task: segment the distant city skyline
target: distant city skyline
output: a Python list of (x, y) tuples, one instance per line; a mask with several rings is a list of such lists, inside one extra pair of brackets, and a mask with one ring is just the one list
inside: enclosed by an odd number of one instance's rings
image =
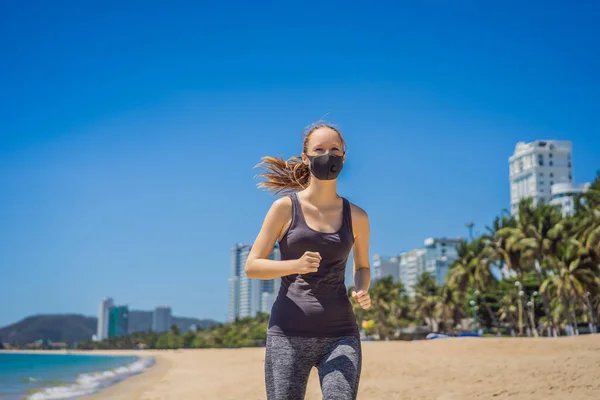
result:
[[(116, 305), (113, 298), (108, 297), (101, 300), (99, 305), (97, 319), (97, 331), (93, 338), (95, 341), (101, 341), (113, 337), (122, 336), (130, 333), (129, 318), (129, 307), (126, 305)], [(148, 328), (154, 332), (165, 332), (169, 330), (172, 325), (172, 311), (170, 307), (162, 305), (154, 308), (152, 315), (151, 327)]]
[(373, 270), (372, 279), (377, 280), (391, 276), (395, 282), (402, 282), (409, 296), (414, 296), (414, 288), (420, 276), (426, 272), (430, 274), (440, 286), (443, 284), (450, 266), (458, 257), (457, 249), (461, 242), (466, 240), (461, 238), (426, 238), (422, 247), (408, 251), (399, 252), (397, 256), (390, 256), (375, 254), (371, 265)]
[(0, 313), (0, 327), (34, 314), (73, 313), (98, 316), (99, 301), (107, 295), (135, 310), (152, 310), (159, 304), (169, 305), (178, 314), (225, 321), (228, 317), (228, 289), (232, 242), (253, 243), (274, 197), (257, 189), (254, 166), (266, 155), (289, 157), (301, 154), (301, 129), (323, 116), (340, 127), (348, 146), (346, 163), (338, 181), (339, 193), (368, 212), (371, 227), (370, 254), (393, 255), (421, 247), (426, 237), (467, 237), (465, 222), (474, 221), (474, 234), (482, 233), (504, 209), (511, 209), (508, 159), (519, 142), (530, 143), (540, 139), (572, 142), (574, 184), (591, 182), (600, 166), (599, 76), (600, 58), (592, 49), (600, 48), (600, 26), (595, 19), (600, 4), (555, 2), (514, 4), (479, 2), (389, 3), (384, 7), (356, 4), (313, 3), (268, 5), (252, 3), (174, 6), (168, 2), (139, 5), (126, 2), (106, 4), (92, 9), (88, 2), (74, 2), (64, 9), (51, 2), (36, 3), (35, 12), (25, 2), (11, 2), (0, 14), (4, 62), (0, 81), (0, 241), (0, 304), (12, 304)]

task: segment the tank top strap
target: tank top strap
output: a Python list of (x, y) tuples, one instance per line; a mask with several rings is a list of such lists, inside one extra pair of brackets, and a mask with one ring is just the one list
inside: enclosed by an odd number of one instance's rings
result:
[(294, 192), (289, 195), (290, 199), (291, 197), (292, 205), (292, 218), (290, 226), (290, 228), (295, 227), (303, 218), (301, 207), (298, 196), (297, 192)]
[(350, 203), (346, 198), (342, 197), (343, 201), (343, 224), (345, 224), (347, 230), (351, 233), (351, 237), (353, 237), (352, 219), (351, 214), (351, 207)]

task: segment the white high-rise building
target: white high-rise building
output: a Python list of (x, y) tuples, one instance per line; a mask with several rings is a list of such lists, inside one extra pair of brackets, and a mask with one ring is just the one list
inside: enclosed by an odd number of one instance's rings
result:
[(425, 271), (426, 259), (426, 249), (416, 249), (411, 251), (401, 253), (399, 257), (400, 259), (400, 279), (404, 285), (409, 296), (414, 296), (414, 287), (418, 279)]
[(243, 270), (252, 245), (237, 244), (232, 248), (231, 269), (229, 282), (229, 307), (228, 320), (233, 321), (239, 317), (240, 305), (240, 275)]
[(512, 214), (516, 214), (521, 199), (532, 198), (535, 206), (541, 202), (549, 202), (552, 196), (551, 189), (554, 184), (561, 183), (569, 183), (573, 182), (572, 169), (572, 145), (570, 141), (539, 140), (529, 143), (519, 142), (516, 146), (514, 154), (509, 158), (510, 176), (511, 210)]
[(401, 253), (399, 257), (399, 278), (403, 283), (409, 296), (414, 296), (415, 292), (414, 287), (423, 273), (428, 272), (434, 277), (438, 285), (443, 285), (450, 266), (458, 257), (457, 249), (462, 241), (461, 237), (457, 239), (437, 238), (427, 238), (424, 243), (424, 248), (412, 250), (412, 251)]
[(458, 248), (464, 239), (460, 238), (455, 239), (441, 238), (429, 238), (425, 240), (424, 244), (426, 252), (426, 265), (425, 270), (433, 275), (438, 285), (443, 285), (450, 266), (458, 257)]
[(374, 281), (390, 276), (393, 278), (394, 282), (400, 281), (400, 257), (388, 257), (375, 254), (373, 257), (372, 267), (373, 269), (373, 279)]
[(96, 340), (101, 341), (109, 337), (109, 329), (110, 311), (114, 306), (114, 302), (112, 298), (105, 298), (100, 302), (97, 321), (97, 329)]
[(171, 328), (172, 322), (171, 308), (166, 306), (160, 306), (156, 307), (153, 313), (152, 331), (157, 332), (166, 332)]
[(575, 201), (574, 197), (579, 194), (583, 194), (590, 188), (591, 184), (589, 183), (582, 184), (566, 183), (557, 183), (552, 186), (551, 191), (551, 197), (550, 204), (556, 205), (560, 207), (564, 216), (572, 215), (575, 211)]
[(233, 276), (228, 279), (228, 287), (229, 291), (228, 300), (228, 321), (234, 321), (239, 315), (239, 302), (240, 298), (239, 287), (239, 276)]
[[(251, 245), (238, 244), (232, 250), (231, 271), (231, 275), (229, 279), (229, 313), (228, 318), (231, 322), (237, 318), (252, 317), (258, 312), (270, 313), (272, 305), (279, 289), (280, 279), (268, 280), (261, 280), (248, 278), (245, 272), (245, 267), (246, 261), (251, 249)], [(280, 251), (277, 244), (268, 258), (274, 260), (280, 260)], [(275, 295), (275, 297), (271, 296), (264, 296), (265, 293)]]

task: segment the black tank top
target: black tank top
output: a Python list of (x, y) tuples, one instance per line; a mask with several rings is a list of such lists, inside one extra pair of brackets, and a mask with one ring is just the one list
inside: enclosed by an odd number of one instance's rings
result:
[(282, 260), (299, 259), (307, 251), (319, 252), (322, 258), (317, 272), (308, 274), (295, 274), (282, 277), (279, 293), (273, 305), (269, 323), (268, 334), (282, 336), (325, 337), (354, 336), (359, 338), (359, 331), (345, 285), (345, 269), (349, 254), (354, 244), (354, 238), (352, 230), (351, 211), (349, 202), (343, 197), (343, 221), (339, 230), (334, 233), (319, 232), (309, 227), (306, 223), (297, 194), (293, 193), (290, 197), (292, 201), (292, 220), (289, 228), (279, 242)]

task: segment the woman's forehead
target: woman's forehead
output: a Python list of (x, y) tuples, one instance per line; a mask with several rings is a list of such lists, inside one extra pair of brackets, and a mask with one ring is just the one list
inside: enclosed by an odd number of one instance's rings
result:
[(335, 144), (342, 145), (343, 143), (339, 133), (331, 128), (326, 127), (322, 127), (317, 129), (309, 136), (308, 141), (308, 145), (311, 146), (330, 144)]

